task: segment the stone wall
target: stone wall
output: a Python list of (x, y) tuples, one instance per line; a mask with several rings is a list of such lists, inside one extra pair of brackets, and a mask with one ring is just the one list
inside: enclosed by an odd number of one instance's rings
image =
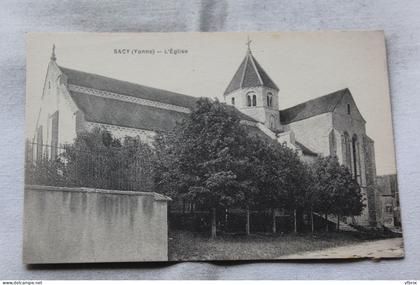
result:
[(296, 141), (300, 142), (311, 150), (324, 156), (328, 156), (330, 151), (329, 136), (333, 126), (331, 113), (326, 113), (308, 118), (304, 120), (296, 121), (284, 126), (284, 130), (286, 131), (290, 130), (294, 132)]
[(136, 192), (81, 188), (72, 188), (26, 185), (25, 189), (24, 212), (23, 262), (27, 264), (50, 263), (112, 262), (151, 261), (168, 261), (167, 203), (170, 198), (151, 192)]

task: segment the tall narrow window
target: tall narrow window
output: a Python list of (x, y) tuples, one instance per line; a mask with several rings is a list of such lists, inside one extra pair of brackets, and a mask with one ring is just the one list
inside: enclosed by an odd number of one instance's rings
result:
[(355, 177), (357, 173), (357, 160), (356, 153), (357, 155), (356, 144), (356, 140), (354, 136), (352, 139), (352, 146), (353, 162), (353, 173)]
[(359, 172), (358, 174), (359, 168), (358, 170), (359, 164), (359, 153), (358, 146), (357, 137), (355, 134), (352, 138), (352, 146), (353, 164), (353, 172), (354, 178), (356, 178), (359, 182)]
[(233, 97), (232, 96), (231, 101), (232, 105), (235, 105), (235, 98)]
[(250, 95), (247, 95), (247, 106), (250, 107), (251, 105), (251, 99)]
[(337, 145), (336, 138), (335, 134), (334, 129), (330, 131), (329, 138), (329, 144), (330, 154), (331, 156), (336, 155)]
[(52, 160), (55, 160), (57, 156), (58, 146), (58, 141), (59, 121), (59, 113), (57, 110), (51, 117), (51, 156)]
[(348, 167), (350, 171), (352, 171), (351, 166), (351, 146), (349, 134), (346, 132), (345, 131), (343, 138), (342, 148), (343, 152), (343, 164)]
[(255, 106), (257, 105), (256, 99), (256, 95), (253, 95), (252, 101), (252, 105)]
[(347, 114), (350, 115), (351, 113), (350, 104), (347, 104)]
[(36, 153), (37, 161), (41, 161), (43, 154), (43, 130), (42, 126), (39, 126), (37, 130), (37, 138)]
[(267, 93), (267, 105), (268, 107), (272, 107), (272, 101), (273, 97), (271, 92)]

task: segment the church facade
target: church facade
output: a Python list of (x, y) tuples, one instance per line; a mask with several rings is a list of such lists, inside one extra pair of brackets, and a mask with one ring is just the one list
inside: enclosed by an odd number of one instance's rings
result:
[[(374, 151), (374, 142), (366, 133), (366, 122), (358, 109), (349, 89), (345, 89), (310, 100), (286, 109), (282, 109), (278, 87), (261, 66), (249, 49), (229, 84), (224, 94), (225, 103), (237, 111), (242, 123), (249, 127), (250, 131), (262, 134), (297, 151), (303, 160), (310, 163), (320, 156), (336, 155), (341, 163), (348, 167), (361, 186), (366, 206), (361, 216), (355, 217), (352, 222), (366, 226), (376, 226), (375, 197), (375, 185), (376, 175)], [(60, 145), (72, 142), (79, 132), (99, 127), (107, 128), (117, 139), (127, 136), (138, 137), (146, 142), (152, 142), (156, 133), (172, 130), (177, 122), (187, 117), (195, 105), (197, 98), (181, 94), (96, 75), (59, 66), (53, 49), (45, 80), (33, 143), (36, 147), (35, 155), (46, 155), (52, 158), (57, 155), (54, 151)], [(44, 149), (44, 145), (54, 146)]]

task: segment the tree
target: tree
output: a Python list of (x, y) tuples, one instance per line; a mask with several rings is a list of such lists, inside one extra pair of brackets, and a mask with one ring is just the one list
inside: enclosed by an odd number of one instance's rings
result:
[(303, 216), (304, 210), (308, 207), (311, 191), (311, 175), (309, 166), (301, 161), (297, 153), (286, 148), (281, 154), (283, 164), (286, 170), (284, 174), (284, 185), (286, 191), (285, 198), (285, 208), (292, 212), (293, 212), (294, 227), (294, 231), (296, 234), (303, 223)]
[(231, 107), (217, 101), (213, 102), (208, 99), (199, 99), (196, 108), (185, 121), (180, 124), (172, 133), (161, 134), (157, 137), (155, 145), (157, 156), (155, 179), (156, 191), (163, 193), (177, 199), (185, 199), (191, 202), (207, 206), (212, 214), (212, 236), (216, 235), (216, 208), (240, 207), (246, 210), (246, 234), (250, 233), (250, 225), (249, 217), (251, 208), (264, 209), (270, 208), (273, 215), (273, 232), (276, 232), (275, 217), (275, 209), (280, 208), (286, 208), (295, 212), (295, 231), (297, 231), (297, 220), (302, 215), (302, 211), (307, 204), (307, 196), (310, 172), (307, 166), (299, 158), (298, 154), (286, 146), (268, 138), (257, 136), (250, 136), (246, 126), (241, 124), (236, 110)]
[(320, 158), (316, 161), (313, 168), (315, 181), (314, 186), (314, 191), (317, 198), (314, 202), (314, 209), (324, 214), (328, 223), (327, 218), (329, 214), (333, 214), (337, 216), (337, 227), (339, 227), (339, 218), (345, 216), (360, 215), (364, 207), (363, 198), (360, 187), (356, 180), (355, 180), (347, 167), (339, 164), (337, 157), (333, 156), (329, 156)]
[(246, 146), (248, 138), (247, 133), (240, 121), (237, 111), (231, 107), (221, 103), (202, 98), (198, 100), (196, 107), (186, 120), (179, 124), (173, 133), (159, 136), (155, 145), (157, 151), (158, 165), (156, 173), (157, 191), (171, 193), (170, 186), (177, 190), (172, 195), (207, 207), (212, 213), (211, 237), (216, 237), (216, 208), (242, 207), (249, 209), (253, 202), (251, 198), (257, 190), (255, 182), (251, 175), (253, 167), (249, 153)]
[(151, 191), (154, 187), (154, 163), (156, 160), (154, 150), (147, 144), (143, 142), (138, 138), (129, 137), (125, 137), (117, 156), (120, 164), (119, 175), (120, 179), (119, 183), (123, 189), (145, 191)]
[(259, 210), (271, 209), (272, 217), (272, 232), (277, 233), (275, 213), (276, 209), (284, 207), (286, 203), (285, 198), (285, 176), (286, 169), (282, 159), (282, 152), (286, 151), (283, 145), (279, 145), (277, 142), (263, 139), (259, 137), (250, 137), (249, 140), (248, 147), (253, 154), (252, 159), (252, 164), (254, 165), (253, 174), (257, 185), (258, 191), (253, 198), (256, 205)]
[(123, 143), (118, 139), (114, 138), (110, 132), (102, 128), (94, 128), (93, 130), (84, 132), (78, 134), (73, 143), (65, 146), (65, 151), (61, 156), (64, 162), (63, 175), (66, 179), (69, 186), (78, 186), (122, 190), (131, 190), (150, 191), (153, 187), (153, 151), (151, 147), (136, 138), (125, 137)]

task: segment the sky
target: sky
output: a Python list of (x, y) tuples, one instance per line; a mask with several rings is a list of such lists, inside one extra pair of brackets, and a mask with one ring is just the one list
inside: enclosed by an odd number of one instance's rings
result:
[[(349, 88), (361, 113), (367, 122), (366, 127), (367, 133), (375, 142), (375, 152), (378, 175), (396, 173), (391, 113), (384, 34), (380, 31), (374, 32), (331, 32), (238, 33), (120, 33), (116, 34), (72, 33), (32, 33), (27, 35), (27, 91), (26, 112), (27, 136), (32, 137), (39, 108), (44, 80), (51, 54), (52, 44), (56, 46), (57, 63), (61, 66), (193, 96), (217, 98), (223, 101), (223, 94), (246, 53), (248, 36), (253, 55), (279, 88), (279, 107), (283, 109), (344, 88)], [(135, 50), (154, 50), (155, 54), (136, 53)], [(171, 54), (169, 50), (187, 50), (187, 53)], [(115, 53), (115, 50), (129, 49), (128, 53)]]

